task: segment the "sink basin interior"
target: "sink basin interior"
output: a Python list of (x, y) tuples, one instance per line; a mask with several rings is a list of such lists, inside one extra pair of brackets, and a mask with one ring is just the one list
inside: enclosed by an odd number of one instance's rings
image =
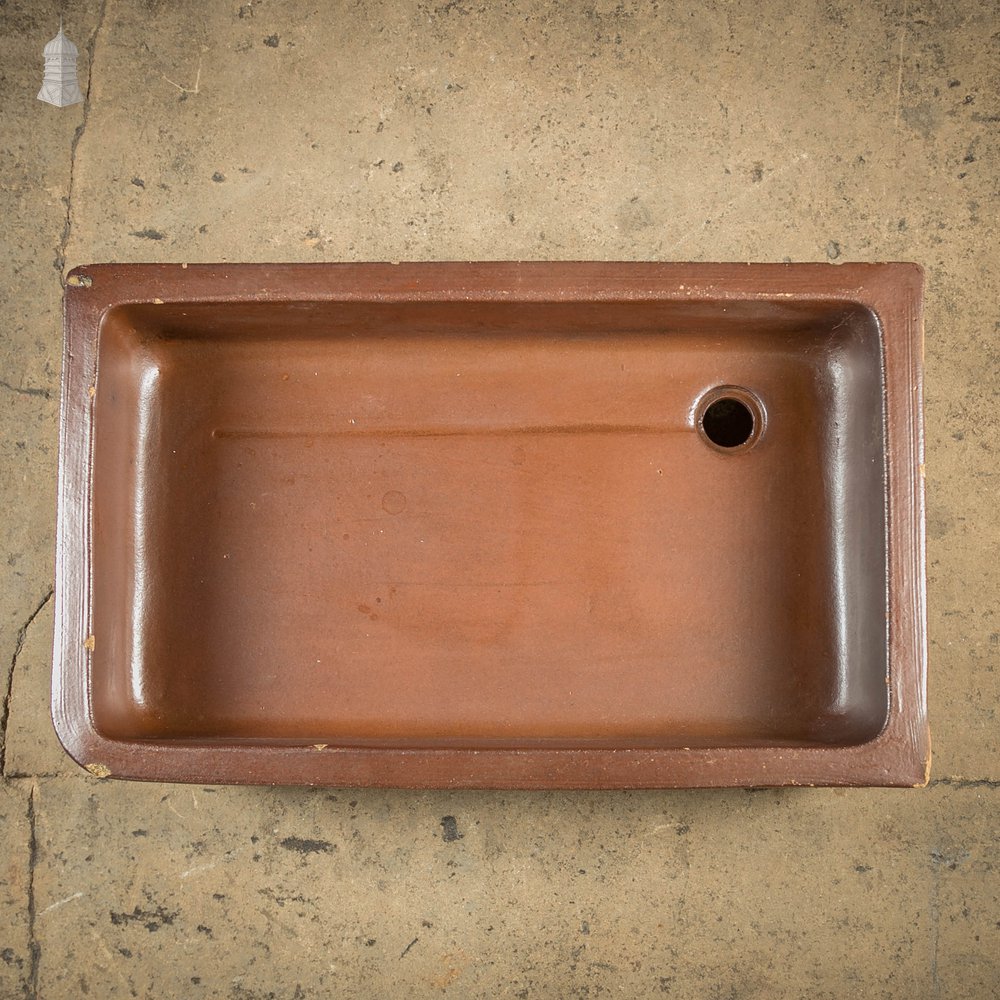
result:
[(887, 720), (885, 474), (880, 329), (870, 310), (842, 301), (720, 300), (684, 302), (273, 302), (145, 304), (113, 307), (100, 327), (93, 461), (93, 722), (109, 739), (401, 747), (664, 747), (853, 745), (877, 736)]

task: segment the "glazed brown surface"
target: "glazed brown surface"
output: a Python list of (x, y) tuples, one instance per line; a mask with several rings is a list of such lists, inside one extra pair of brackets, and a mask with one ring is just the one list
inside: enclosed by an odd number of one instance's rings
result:
[[(56, 701), (57, 726), (75, 754), (123, 755), (113, 774), (184, 779), (554, 785), (920, 782), (925, 764), (921, 609), (922, 579), (901, 580), (888, 561), (886, 502), (901, 545), (920, 546), (919, 497), (892, 483), (914, 482), (920, 434), (912, 378), (892, 355), (919, 335), (913, 268), (551, 264), (80, 269), (94, 284), (71, 290), (68, 336), (75, 368), (97, 371), (87, 414), (68, 413), (63, 463), (86, 442), (92, 531), (83, 563), (64, 544), (60, 602), (86, 584), (86, 675), (70, 677), (80, 654), (66, 651), (62, 683), (79, 697)], [(752, 438), (745, 447), (715, 447), (699, 427), (705, 405), (717, 395), (760, 401)], [(895, 384), (910, 423), (883, 416)], [(63, 527), (80, 499), (64, 493)]]

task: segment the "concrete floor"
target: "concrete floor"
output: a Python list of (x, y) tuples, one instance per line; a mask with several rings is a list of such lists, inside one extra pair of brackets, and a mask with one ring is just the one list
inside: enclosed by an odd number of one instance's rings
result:
[[(987, 998), (1000, 993), (999, 729), (1000, 437), (1000, 271), (997, 267), (1000, 123), (1000, 9), (995, 2), (830, 2), (488, 3), (484, 0), (342, 3), (3, 0), (0, 4), (0, 318), (0, 658), (5, 686), (0, 824), (7, 847), (0, 882), (0, 997), (71, 997), (571, 996)], [(927, 267), (927, 437), (931, 713), (936, 757), (928, 790), (515, 794), (186, 787), (97, 781), (60, 751), (47, 719), (62, 276), (70, 265), (100, 261), (289, 261), (395, 259), (917, 260)], [(61, 12), (80, 53), (88, 103), (60, 111), (37, 101), (42, 49)], [(460, 838), (443, 838), (444, 817), (454, 817)]]

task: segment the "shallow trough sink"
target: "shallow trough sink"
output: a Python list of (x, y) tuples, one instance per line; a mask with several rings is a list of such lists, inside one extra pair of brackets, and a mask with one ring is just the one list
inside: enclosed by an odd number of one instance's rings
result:
[(914, 785), (925, 783), (929, 756), (925, 703), (921, 395), (921, 272), (915, 265), (698, 265), (611, 263), (100, 265), (78, 268), (67, 279), (53, 713), (64, 747), (95, 775), (172, 781), (537, 788), (819, 784)]

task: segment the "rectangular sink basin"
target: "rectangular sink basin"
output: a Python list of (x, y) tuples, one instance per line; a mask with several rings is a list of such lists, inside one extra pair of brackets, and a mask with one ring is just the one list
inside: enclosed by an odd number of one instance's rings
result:
[(78, 268), (68, 277), (62, 409), (53, 718), (65, 749), (95, 775), (195, 782), (536, 788), (925, 784), (927, 777), (921, 396), (922, 272), (914, 265), (719, 265), (611, 263), (429, 263), (298, 265), (100, 265)]

